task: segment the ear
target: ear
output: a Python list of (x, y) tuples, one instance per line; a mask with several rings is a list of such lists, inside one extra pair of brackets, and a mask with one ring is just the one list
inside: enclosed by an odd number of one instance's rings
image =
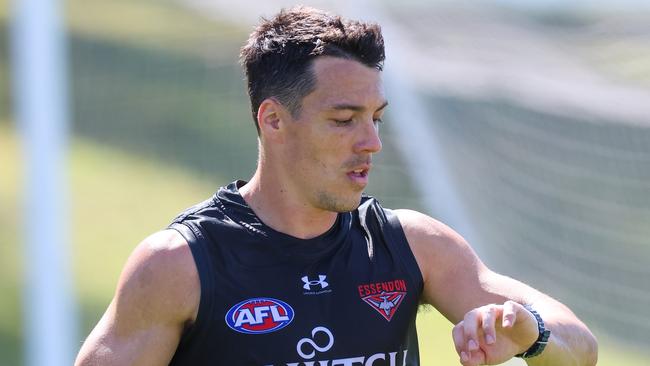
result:
[(259, 106), (257, 116), (257, 122), (261, 133), (261, 137), (273, 140), (278, 140), (282, 135), (283, 120), (286, 119), (287, 113), (286, 109), (279, 102), (273, 98), (266, 98)]

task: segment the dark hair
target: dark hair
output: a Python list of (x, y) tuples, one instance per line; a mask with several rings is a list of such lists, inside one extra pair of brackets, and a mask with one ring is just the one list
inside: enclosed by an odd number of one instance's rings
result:
[[(385, 57), (383, 38), (378, 24), (348, 20), (314, 8), (299, 6), (287, 10), (283, 9), (272, 19), (262, 19), (261, 23), (250, 36), (247, 42), (241, 49), (241, 62), (245, 70), (254, 122), (257, 122), (257, 112), (262, 101), (267, 98), (274, 97), (289, 110), (294, 117), (299, 116), (302, 98), (314, 90), (316, 81), (311, 66), (315, 58), (322, 56), (330, 56), (356, 60), (370, 67), (382, 70)], [(259, 125), (255, 123), (259, 135)]]

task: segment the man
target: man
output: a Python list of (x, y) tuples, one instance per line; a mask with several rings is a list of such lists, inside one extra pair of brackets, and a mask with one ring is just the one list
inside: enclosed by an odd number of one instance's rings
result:
[(80, 350), (76, 365), (371, 365), (419, 365), (415, 319), (419, 304), (429, 303), (455, 324), (451, 338), (463, 365), (499, 364), (519, 354), (531, 365), (596, 365), (597, 343), (587, 327), (564, 305), (519, 282), (488, 270), (461, 236), (438, 221), (416, 211), (383, 209), (374, 199), (362, 195), (372, 168), (372, 155), (382, 150), (377, 128), (387, 105), (380, 75), (384, 56), (383, 40), (378, 25), (349, 21), (311, 8), (296, 7), (261, 23), (242, 50), (254, 118), (259, 137), (259, 160), (257, 170), (249, 182), (237, 181), (219, 190), (215, 196), (178, 216), (169, 228), (145, 239), (136, 249), (125, 266), (113, 301)]

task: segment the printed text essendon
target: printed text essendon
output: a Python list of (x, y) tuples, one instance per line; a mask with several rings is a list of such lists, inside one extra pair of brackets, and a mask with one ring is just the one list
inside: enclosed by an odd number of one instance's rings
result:
[(383, 292), (387, 292), (400, 291), (406, 292), (406, 284), (404, 280), (392, 280), (394, 281), (380, 282), (375, 283), (359, 285), (358, 289), (360, 297), (363, 297), (371, 295), (379, 294)]

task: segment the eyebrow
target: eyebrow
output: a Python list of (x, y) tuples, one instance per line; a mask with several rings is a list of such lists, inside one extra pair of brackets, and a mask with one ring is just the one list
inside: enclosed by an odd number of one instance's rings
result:
[[(363, 111), (366, 109), (365, 107), (360, 105), (346, 104), (337, 104), (333, 106), (330, 108), (337, 110), (351, 110), (357, 112)], [(388, 106), (388, 101), (386, 101), (378, 108), (377, 108), (375, 112), (377, 112), (383, 109), (387, 106)]]

